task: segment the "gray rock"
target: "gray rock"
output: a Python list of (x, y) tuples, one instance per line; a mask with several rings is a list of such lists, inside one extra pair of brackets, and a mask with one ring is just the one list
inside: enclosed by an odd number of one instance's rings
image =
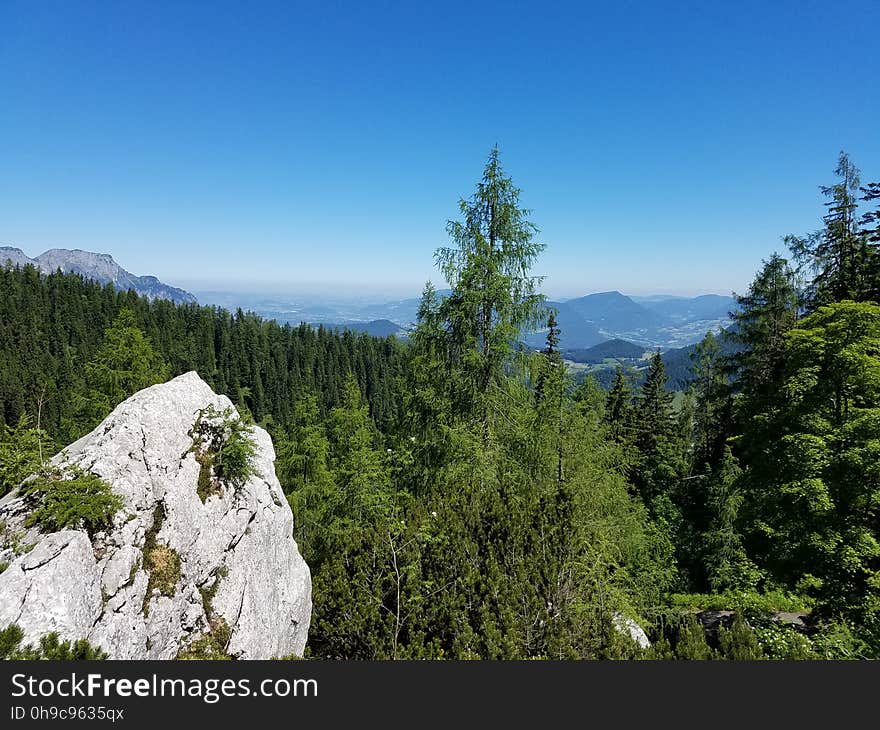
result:
[(613, 624), (616, 631), (621, 634), (627, 636), (633, 640), (641, 649), (648, 649), (651, 645), (649, 638), (641, 626), (632, 619), (627, 617), (620, 613), (615, 613), (613, 617)]
[[(221, 618), (230, 629), (226, 652), (241, 659), (256, 659), (304, 653), (311, 612), (311, 577), (292, 536), (292, 514), (274, 472), (274, 450), (268, 433), (255, 426), (250, 431), (257, 446), (256, 473), (240, 488), (225, 487), (202, 502), (196, 491), (200, 467), (191, 451), (190, 431), (199, 411), (211, 404), (219, 410), (233, 407), (227, 397), (217, 395), (193, 372), (141, 391), (118, 406), (94, 431), (68, 447), (52, 460), (56, 465), (76, 465), (103, 478), (124, 501), (111, 529), (90, 539), (84, 530), (67, 530), (46, 535), (23, 525), (30, 508), (15, 491), (0, 500), (0, 519), (6, 526), (0, 542), (35, 545), (29, 552), (5, 548), (12, 562), (0, 576), (0, 628), (15, 622), (25, 631), (25, 642), (35, 642), (42, 634), (55, 630), (65, 639), (85, 638), (102, 647), (114, 659), (171, 659), (192, 642), (209, 633)], [(182, 566), (172, 597), (155, 590), (146, 598), (149, 576), (142, 551), (157, 510), (164, 517), (154, 541), (177, 551)], [(218, 581), (210, 601), (202, 595)]]

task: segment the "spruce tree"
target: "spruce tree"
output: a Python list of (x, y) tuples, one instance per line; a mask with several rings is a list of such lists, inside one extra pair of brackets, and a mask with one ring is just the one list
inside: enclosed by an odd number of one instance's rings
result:
[(813, 274), (807, 295), (810, 309), (826, 304), (846, 300), (864, 301), (868, 291), (867, 271), (869, 264), (869, 250), (866, 236), (860, 231), (857, 216), (857, 195), (859, 187), (859, 172), (845, 152), (841, 151), (835, 173), (839, 179), (834, 185), (820, 187), (822, 194), (828, 199), (825, 205), (828, 211), (823, 218), (824, 228), (816, 233), (805, 236), (787, 236), (786, 240), (796, 259)]
[(614, 383), (606, 398), (603, 420), (608, 426), (610, 437), (619, 443), (627, 442), (632, 424), (632, 394), (629, 383), (624, 373), (622, 366), (618, 365)]
[(880, 303), (880, 182), (872, 182), (860, 188), (862, 195), (861, 200), (874, 207), (863, 214), (859, 221), (859, 225), (865, 238), (867, 247), (867, 257), (865, 298), (876, 303)]

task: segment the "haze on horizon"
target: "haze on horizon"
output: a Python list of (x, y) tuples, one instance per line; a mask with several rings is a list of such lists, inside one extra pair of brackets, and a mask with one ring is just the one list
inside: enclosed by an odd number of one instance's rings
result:
[(0, 7), (0, 85), (10, 113), (0, 116), (0, 243), (21, 248), (32, 257), (54, 246), (110, 253), (125, 268), (195, 292), (214, 290), (276, 295), (416, 297), (427, 279), (444, 285), (433, 264), (433, 250), (447, 243), (445, 221), (457, 216), (457, 200), (470, 195), (491, 146), (496, 143), (547, 248), (533, 273), (547, 276), (543, 291), (560, 298), (616, 289), (628, 295), (743, 292), (762, 259), (783, 248), (781, 236), (817, 229), (823, 210), (818, 185), (832, 183), (837, 152), (845, 148), (868, 181), (880, 177), (880, 143), (875, 132), (880, 103), (871, 74), (875, 2), (852, 2), (829, 5), (742, 3), (731, 9), (578, 4), (472, 13), (469, 5), (324, 8), (267, 2), (251, 12), (221, 2), (211, 8), (102, 3), (44, 8), (16, 1)]

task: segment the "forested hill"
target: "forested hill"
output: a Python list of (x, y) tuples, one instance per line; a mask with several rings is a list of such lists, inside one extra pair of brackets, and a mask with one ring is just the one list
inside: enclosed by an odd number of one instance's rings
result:
[(165, 300), (150, 301), (131, 291), (119, 292), (110, 285), (102, 286), (75, 274), (41, 274), (33, 266), (0, 270), (0, 423), (15, 424), (25, 412), (35, 421), (40, 410), (41, 426), (62, 444), (82, 434), (86, 425), (94, 425), (83, 411), (83, 401), (88, 400), (87, 366), (95, 358), (105, 341), (105, 334), (124, 308), (133, 311), (137, 326), (147, 335), (161, 359), (167, 363), (172, 376), (195, 369), (217, 392), (227, 394), (239, 405), (246, 406), (258, 422), (270, 417), (277, 422), (286, 423), (301, 392), (313, 390), (324, 413), (340, 401), (346, 376), (353, 373), (367, 398), (371, 413), (379, 425), (393, 419), (396, 399), (392, 393), (399, 369), (399, 344), (394, 340), (307, 326), (283, 326), (252, 314), (193, 304), (177, 305)]
[[(481, 178), (448, 229), (452, 245), (436, 250), (435, 259), (452, 292), (444, 297), (427, 284), (408, 342), (276, 324), (251, 314), (144, 299), (68, 275), (42, 276), (31, 266), (0, 274), (0, 494), (43, 469), (50, 436), (61, 447), (94, 426), (130, 394), (191, 368), (270, 430), (276, 450), (275, 470), (292, 509), (295, 538), (312, 573), (314, 604), (307, 651), (319, 658), (662, 658), (798, 659), (880, 657), (880, 207), (880, 182), (859, 187), (856, 167), (841, 153), (822, 231), (791, 237), (792, 263), (776, 253), (761, 263), (748, 291), (735, 299), (731, 346), (711, 332), (687, 356), (688, 394), (676, 404), (665, 359), (655, 350), (636, 388), (622, 366), (607, 394), (590, 377), (573, 384), (563, 357), (557, 313), (545, 312), (532, 269), (543, 250), (517, 188), (503, 170), (497, 148), (491, 151)], [(516, 335), (546, 315), (544, 346), (538, 352), (521, 347)], [(83, 505), (50, 484), (41, 493), (77, 518)], [(707, 634), (694, 616), (726, 609), (728, 621)]]

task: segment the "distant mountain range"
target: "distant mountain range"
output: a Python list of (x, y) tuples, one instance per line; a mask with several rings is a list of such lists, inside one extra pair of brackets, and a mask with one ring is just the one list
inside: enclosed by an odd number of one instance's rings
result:
[[(557, 319), (561, 332), (561, 349), (573, 351), (585, 350), (610, 340), (626, 340), (633, 347), (648, 350), (684, 347), (700, 340), (708, 330), (716, 331), (730, 324), (728, 313), (736, 305), (732, 296), (708, 295), (689, 298), (667, 296), (631, 297), (614, 290), (547, 304), (557, 309)], [(329, 298), (303, 297), (296, 300), (250, 294), (234, 294), (219, 292), (197, 292), (199, 302), (233, 308), (242, 307), (279, 322), (297, 325), (302, 322), (345, 328), (381, 334), (401, 334), (416, 321), (420, 298), (414, 297), (384, 302), (336, 301)], [(545, 345), (546, 329), (524, 334), (522, 341), (529, 347), (540, 349)], [(441, 297), (449, 293), (449, 289), (437, 291)]]
[(32, 259), (17, 248), (5, 246), (0, 248), (0, 266), (22, 266), (30, 264), (44, 272), (50, 273), (59, 269), (66, 273), (74, 273), (103, 284), (112, 283), (117, 290), (132, 290), (150, 299), (166, 299), (176, 303), (196, 303), (196, 297), (184, 290), (163, 283), (153, 276), (136, 276), (125, 270), (108, 254), (96, 253), (75, 249), (51, 249)]
[[(619, 339), (647, 348), (663, 348), (682, 347), (698, 341), (710, 330), (716, 331), (730, 324), (729, 312), (736, 306), (733, 297), (720, 295), (706, 295), (692, 298), (682, 297), (629, 297), (617, 291), (592, 294), (560, 302), (548, 302), (549, 306), (555, 307), (560, 331), (560, 345), (563, 350), (583, 350), (612, 339)], [(546, 333), (545, 328), (525, 336), (526, 345), (537, 348), (543, 347)]]
[[(656, 296), (626, 296), (617, 290), (546, 303), (556, 309), (560, 334), (560, 347), (570, 355), (570, 359), (584, 363), (617, 357), (637, 358), (639, 353), (659, 348), (665, 350), (686, 347), (700, 340), (707, 331), (717, 331), (730, 325), (729, 312), (736, 306), (733, 297), (713, 294), (694, 297)], [(233, 310), (240, 307), (281, 323), (320, 325), (369, 333), (377, 336), (404, 335), (417, 318), (420, 298), (414, 297), (384, 302), (351, 300), (343, 302), (313, 296), (294, 301), (254, 294), (204, 292), (197, 295), (200, 303), (220, 305)], [(166, 299), (176, 303), (194, 303), (197, 298), (188, 292), (165, 284), (153, 276), (137, 276), (123, 269), (110, 255), (79, 250), (51, 249), (32, 259), (18, 248), (0, 246), (0, 265), (33, 265), (45, 272), (60, 270), (81, 275), (104, 284), (111, 283), (119, 290), (132, 290), (151, 299)], [(529, 347), (540, 349), (545, 346), (545, 329), (523, 334), (522, 341)], [(449, 293), (449, 289), (436, 292), (442, 297)], [(597, 345), (605, 348), (591, 352)]]

